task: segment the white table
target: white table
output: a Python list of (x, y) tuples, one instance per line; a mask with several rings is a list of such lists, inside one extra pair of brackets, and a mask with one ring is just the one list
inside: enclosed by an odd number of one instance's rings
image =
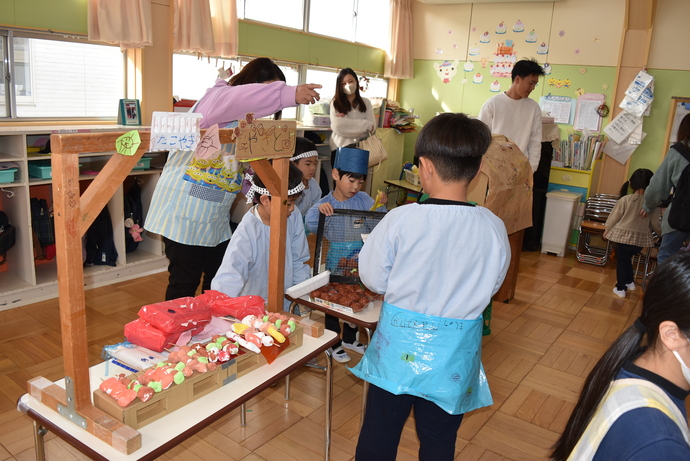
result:
[[(34, 420), (36, 458), (40, 461), (44, 459), (43, 436), (48, 429), (91, 458), (99, 460), (143, 460), (154, 459), (243, 404), (276, 382), (321, 353), (327, 354), (325, 407), (326, 413), (324, 459), (328, 460), (330, 455), (332, 380), (332, 360), (329, 350), (338, 340), (334, 332), (326, 331), (319, 339), (304, 335), (302, 346), (276, 358), (272, 364), (263, 366), (209, 394), (139, 429), (142, 441), (142, 447), (129, 455), (125, 455), (38, 401), (27, 393), (18, 399), (18, 409)], [(90, 376), (92, 391), (97, 388), (103, 378), (124, 372), (119, 367), (110, 365), (109, 375), (105, 374), (105, 362), (90, 368)], [(56, 383), (64, 388), (64, 379)]]
[[(382, 301), (374, 301), (367, 307), (361, 311), (352, 313), (341, 309), (332, 308), (321, 304), (310, 301), (309, 295), (304, 295), (298, 298), (288, 295), (284, 296), (290, 301), (307, 307), (316, 310), (332, 315), (342, 320), (364, 328), (367, 334), (368, 345), (371, 345), (371, 331), (376, 329), (379, 318), (382, 305)], [(366, 402), (368, 391), (368, 381), (363, 382), (362, 402), (360, 423), (363, 424), (364, 417), (366, 409)]]

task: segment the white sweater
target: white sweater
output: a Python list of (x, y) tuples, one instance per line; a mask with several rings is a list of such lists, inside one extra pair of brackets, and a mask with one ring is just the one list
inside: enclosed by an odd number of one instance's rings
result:
[(376, 131), (375, 119), (371, 102), (366, 98), (362, 98), (366, 107), (366, 112), (361, 112), (358, 108), (352, 109), (343, 117), (339, 117), (331, 101), (330, 108), (330, 117), (332, 134), (329, 142), (332, 151), (339, 147), (343, 147), (367, 138)]
[(541, 155), (541, 145), (542, 131), (541, 110), (537, 102), (529, 98), (525, 98), (517, 100), (512, 99), (503, 92), (487, 100), (480, 111), (478, 118), (487, 124), (493, 134), (502, 134), (512, 140), (529, 160), (533, 172), (537, 170)]

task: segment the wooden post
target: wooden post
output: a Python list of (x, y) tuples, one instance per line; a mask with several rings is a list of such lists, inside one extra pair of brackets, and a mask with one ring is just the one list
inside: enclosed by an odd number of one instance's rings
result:
[(270, 247), (268, 281), (268, 311), (273, 312), (283, 311), (286, 239), (287, 225), (287, 197), (290, 158), (275, 158), (272, 167), (268, 160), (259, 160), (251, 162), (253, 168), (259, 175), (271, 194), (270, 241)]

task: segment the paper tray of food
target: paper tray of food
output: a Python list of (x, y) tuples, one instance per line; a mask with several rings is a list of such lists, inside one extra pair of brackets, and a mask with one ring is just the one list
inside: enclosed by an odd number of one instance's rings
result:
[(291, 287), (286, 290), (286, 294), (294, 298), (299, 298), (310, 293), (312, 291), (324, 286), (329, 283), (331, 272), (327, 270), (305, 281)]

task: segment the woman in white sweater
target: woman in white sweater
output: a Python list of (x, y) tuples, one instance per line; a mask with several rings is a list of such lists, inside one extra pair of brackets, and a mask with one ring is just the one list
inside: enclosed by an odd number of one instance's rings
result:
[(359, 90), (359, 85), (357, 76), (351, 68), (345, 68), (340, 71), (337, 78), (335, 94), (331, 103), (330, 114), (332, 134), (329, 141), (332, 152), (339, 147), (345, 147), (367, 138), (375, 132), (376, 127), (374, 113), (369, 99), (361, 97)]

